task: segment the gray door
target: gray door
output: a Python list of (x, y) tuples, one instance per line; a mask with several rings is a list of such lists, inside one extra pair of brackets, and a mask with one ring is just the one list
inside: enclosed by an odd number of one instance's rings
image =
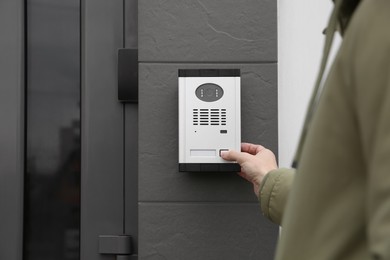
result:
[[(60, 25), (80, 24), (76, 32), (61, 38), (61, 31), (54, 30), (50, 22), (39, 24), (32, 18), (25, 17), (34, 6), (24, 5), (25, 1), (5, 0), (0, 3), (0, 27), (9, 37), (0, 38), (0, 66), (1, 74), (0, 112), (2, 125), (0, 129), (0, 181), (0, 207), (6, 209), (0, 218), (0, 238), (10, 243), (0, 245), (0, 259), (84, 259), (272, 259), (279, 229), (261, 216), (258, 203), (249, 184), (235, 174), (197, 173), (178, 173), (177, 70), (184, 68), (239, 68), (242, 73), (242, 140), (263, 144), (277, 152), (277, 56), (276, 1), (201, 1), (109, 0), (56, 1), (34, 0), (38, 9), (55, 16), (47, 18), (58, 21), (62, 14), (72, 21)], [(75, 93), (58, 89), (64, 82), (60, 76), (73, 74), (75, 84), (79, 84), (79, 101), (73, 111), (80, 121), (67, 119), (65, 127), (59, 121), (62, 131), (62, 143), (69, 144), (69, 133), (78, 133), (79, 139), (79, 191), (79, 207), (74, 205), (66, 211), (59, 207), (53, 214), (42, 212), (42, 208), (30, 201), (34, 194), (28, 194), (28, 187), (46, 179), (41, 176), (33, 181), (28, 173), (38, 165), (37, 161), (52, 162), (57, 158), (51, 153), (30, 161), (28, 154), (37, 138), (29, 138), (29, 115), (34, 114), (29, 97), (29, 85), (37, 84), (30, 68), (37, 68), (40, 55), (30, 57), (29, 42), (34, 35), (23, 32), (39, 25), (44, 26), (46, 34), (34, 37), (38, 43), (45, 37), (60, 43), (59, 47), (49, 52), (48, 69), (54, 69), (58, 61), (50, 63), (52, 58), (64, 57), (61, 63), (72, 69), (62, 71), (62, 75), (50, 74), (55, 82), (47, 93), (77, 97)], [(118, 48), (138, 49), (139, 79), (139, 104), (118, 102)], [(41, 234), (46, 242), (39, 245), (37, 257), (29, 256), (28, 252), (37, 252), (31, 248), (28, 217), (35, 209), (40, 221), (47, 225), (62, 223), (58, 231)], [(53, 196), (60, 194), (63, 178), (49, 183)], [(49, 236), (57, 234), (63, 243), (53, 249)], [(56, 220), (58, 215), (79, 216), (74, 222)], [(51, 102), (59, 107), (67, 102), (53, 98)], [(70, 53), (61, 49), (78, 42)], [(43, 140), (51, 135), (49, 131), (38, 134)], [(46, 121), (57, 122), (56, 117), (47, 117)], [(38, 109), (44, 105), (35, 99)], [(44, 54), (50, 46), (41, 49)], [(44, 127), (37, 125), (37, 132)], [(74, 17), (68, 13), (75, 10)], [(80, 58), (71, 60), (75, 54)], [(43, 113), (35, 112), (38, 117)]]
[(112, 250), (113, 242), (102, 235), (124, 236), (125, 232), (124, 207), (125, 200), (124, 169), (124, 105), (117, 100), (117, 65), (117, 50), (124, 47), (123, 19), (124, 1), (36, 0), (0, 0), (1, 37), (0, 42), (0, 113), (1, 117), (0, 138), (0, 205), (2, 209), (0, 216), (0, 235), (3, 242), (0, 246), (0, 259), (53, 259), (57, 260), (96, 259), (116, 259), (115, 253), (130, 254), (128, 245), (122, 251)]
[(2, 37), (0, 37), (0, 209), (0, 241), (3, 241), (0, 246), (0, 259), (21, 259), (22, 252), (20, 246), (22, 241), (23, 203), (23, 152), (24, 148), (23, 139), (23, 87), (24, 83), (23, 42), (23, 17), (22, 0), (18, 1), (0, 1), (0, 30)]

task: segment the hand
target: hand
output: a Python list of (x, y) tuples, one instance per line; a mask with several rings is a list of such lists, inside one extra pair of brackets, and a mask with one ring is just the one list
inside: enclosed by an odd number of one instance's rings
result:
[(254, 187), (254, 191), (257, 196), (258, 194), (261, 183), (265, 175), (271, 171), (278, 168), (276, 160), (274, 153), (270, 150), (260, 145), (253, 144), (247, 143), (241, 143), (241, 152), (239, 152), (232, 150), (224, 152), (221, 152), (221, 156), (224, 160), (233, 161), (237, 161), (241, 167), (241, 171), (239, 175), (252, 183)]

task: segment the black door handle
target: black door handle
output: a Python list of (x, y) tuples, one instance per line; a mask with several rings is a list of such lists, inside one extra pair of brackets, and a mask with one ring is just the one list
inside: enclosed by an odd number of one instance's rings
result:
[(119, 49), (118, 52), (118, 100), (122, 102), (138, 103), (138, 49)]

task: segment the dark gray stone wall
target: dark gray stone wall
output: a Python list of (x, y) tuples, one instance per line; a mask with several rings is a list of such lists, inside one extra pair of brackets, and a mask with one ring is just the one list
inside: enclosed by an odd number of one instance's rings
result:
[(211, 61), (226, 62), (234, 62), (241, 61), (252, 62), (277, 61), (277, 2), (268, 0), (243, 0), (239, 1), (229, 0), (222, 1), (214, 0), (169, 0), (165, 1), (143, 0), (139, 2), (139, 60), (151, 62), (160, 61), (170, 62), (174, 61), (197, 62), (207, 62)]
[(143, 0), (138, 2), (138, 36), (140, 68), (139, 75), (139, 259), (183, 259), (187, 260), (198, 259), (272, 259), (277, 238), (278, 227), (261, 216), (259, 205), (250, 184), (235, 174), (227, 173), (178, 173), (178, 84), (177, 73), (178, 69), (196, 68), (241, 68), (242, 116), (242, 141), (260, 143), (276, 152), (278, 147), (277, 130), (277, 2), (265, 0), (222, 1), (212, 0)]

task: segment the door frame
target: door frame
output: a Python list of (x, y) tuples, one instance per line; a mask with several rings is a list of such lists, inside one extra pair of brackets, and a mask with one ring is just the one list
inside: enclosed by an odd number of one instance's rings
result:
[(0, 259), (22, 259), (23, 231), (23, 199), (24, 145), (24, 7), (24, 0), (4, 0), (0, 5), (0, 30), (5, 37), (0, 37), (0, 69), (1, 73), (0, 80), (0, 118), (1, 122), (0, 133), (0, 206), (2, 210), (0, 217), (0, 241), (4, 241), (0, 245)]
[(118, 101), (117, 86), (117, 50), (124, 47), (124, 0), (81, 0), (81, 112), (81, 221), (80, 260), (99, 259), (107, 259), (107, 256), (99, 254), (99, 235), (125, 235), (125, 230), (124, 197), (125, 197), (124, 162), (125, 141), (124, 136), (124, 105)]

